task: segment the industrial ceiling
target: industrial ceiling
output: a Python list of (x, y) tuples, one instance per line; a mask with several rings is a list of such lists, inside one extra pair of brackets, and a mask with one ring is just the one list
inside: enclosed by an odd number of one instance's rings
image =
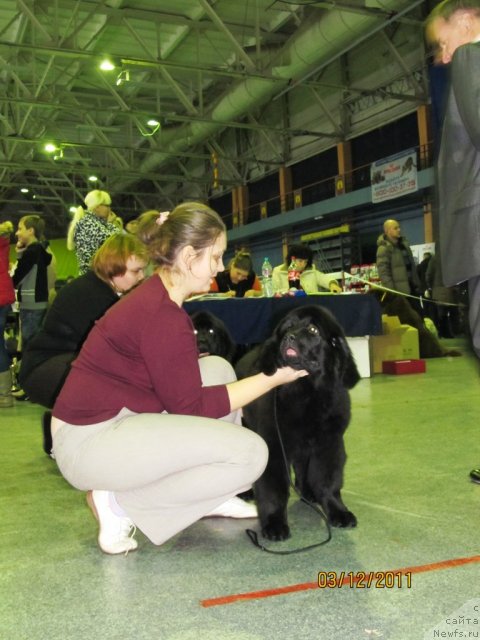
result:
[[(206, 199), (315, 154), (407, 114), (428, 101), (427, 64), (421, 28), (428, 2), (399, 0), (292, 1), (284, 0), (0, 0), (0, 213), (8, 212), (10, 219), (35, 211), (44, 214), (50, 237), (65, 231), (71, 206), (82, 204), (84, 195), (94, 187), (110, 191), (116, 212), (126, 219), (149, 208), (170, 208), (184, 199)], [(103, 72), (98, 65), (107, 55), (115, 68)], [(218, 185), (214, 179), (213, 168), (218, 167)], [(51, 153), (45, 151), (46, 142), (53, 145)]]

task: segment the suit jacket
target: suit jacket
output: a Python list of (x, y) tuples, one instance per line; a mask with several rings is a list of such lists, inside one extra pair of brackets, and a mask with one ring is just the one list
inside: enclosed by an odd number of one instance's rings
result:
[(472, 43), (460, 47), (455, 51), (451, 65), (451, 82), (444, 122), (437, 168), (437, 191), (438, 197), (440, 250), (444, 283), (448, 287), (480, 274), (480, 43)]

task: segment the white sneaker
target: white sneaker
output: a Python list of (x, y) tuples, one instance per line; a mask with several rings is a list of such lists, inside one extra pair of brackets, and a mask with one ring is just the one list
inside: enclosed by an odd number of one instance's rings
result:
[(134, 550), (138, 547), (138, 543), (133, 537), (136, 529), (133, 523), (129, 518), (116, 515), (111, 509), (109, 503), (109, 492), (101, 490), (94, 490), (87, 492), (87, 502), (97, 520), (98, 520), (100, 527), (98, 538), (99, 545), (103, 552), (110, 554), (114, 554), (127, 553)]
[(204, 517), (225, 517), (241, 519), (244, 518), (258, 518), (258, 513), (256, 505), (248, 503), (237, 497), (233, 497), (224, 503), (214, 509)]

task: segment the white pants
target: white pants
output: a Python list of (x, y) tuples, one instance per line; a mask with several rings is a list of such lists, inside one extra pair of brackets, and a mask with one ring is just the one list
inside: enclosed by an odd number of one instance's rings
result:
[[(117, 501), (138, 528), (155, 544), (161, 544), (233, 496), (249, 488), (262, 473), (267, 463), (268, 451), (265, 442), (257, 435), (239, 425), (240, 413), (235, 411), (223, 420), (198, 417), (166, 414), (136, 414), (124, 409), (115, 418), (95, 425), (77, 426), (56, 421), (54, 432), (53, 447), (57, 464), (67, 481), (80, 490), (100, 489), (114, 492)], [(204, 386), (229, 382), (236, 378), (230, 363), (216, 356), (199, 359)]]

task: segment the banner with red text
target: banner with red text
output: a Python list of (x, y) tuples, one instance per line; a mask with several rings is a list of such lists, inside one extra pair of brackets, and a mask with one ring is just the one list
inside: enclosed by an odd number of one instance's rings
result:
[(402, 196), (409, 193), (417, 191), (418, 187), (417, 178), (417, 158), (415, 150), (410, 149), (377, 161), (371, 165), (371, 180), (372, 202), (376, 203)]

